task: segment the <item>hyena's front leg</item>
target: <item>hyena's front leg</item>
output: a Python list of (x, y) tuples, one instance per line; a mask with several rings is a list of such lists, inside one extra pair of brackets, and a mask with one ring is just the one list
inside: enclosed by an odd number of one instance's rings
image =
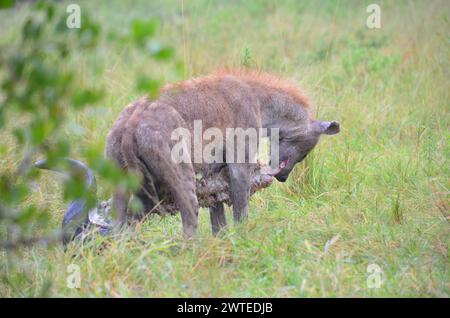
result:
[(251, 170), (252, 165), (247, 163), (237, 163), (228, 165), (229, 171), (230, 185), (231, 199), (233, 206), (233, 215), (235, 223), (239, 223), (248, 219), (248, 203), (250, 194), (251, 178)]
[(226, 227), (227, 223), (226, 220), (225, 211), (223, 203), (217, 203), (217, 205), (209, 209), (210, 213), (210, 217), (212, 230), (213, 235), (217, 235), (222, 229)]

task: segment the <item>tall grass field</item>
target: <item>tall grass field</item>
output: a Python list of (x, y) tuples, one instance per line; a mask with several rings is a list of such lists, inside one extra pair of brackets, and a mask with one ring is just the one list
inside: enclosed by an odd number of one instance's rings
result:
[[(316, 118), (340, 121), (341, 133), (323, 137), (308, 158), (296, 167), (286, 183), (277, 183), (251, 197), (249, 219), (245, 225), (233, 226), (231, 210), (227, 209), (229, 228), (223, 236), (211, 236), (208, 210), (200, 209), (198, 235), (192, 240), (183, 240), (180, 217), (153, 216), (131, 226), (117, 239), (99, 236), (83, 245), (72, 243), (66, 253), (59, 244), (24, 248), (11, 252), (0, 251), (0, 297), (385, 297), (450, 297), (450, 205), (449, 201), (450, 111), (450, 1), (418, 1), (299, 1), (293, 0), (231, 1), (183, 0), (119, 1), (78, 1), (80, 8), (101, 24), (102, 36), (99, 48), (88, 54), (77, 54), (76, 47), (72, 48), (80, 83), (88, 87), (102, 83), (107, 94), (98, 106), (73, 113), (63, 130), (73, 147), (74, 157), (84, 161), (81, 150), (89, 146), (104, 147), (108, 131), (123, 107), (143, 95), (136, 88), (136, 77), (143, 73), (157, 79), (163, 84), (206, 74), (224, 66), (261, 69), (296, 83), (312, 97)], [(134, 47), (117, 41), (114, 35), (127, 33), (133, 20), (159, 19), (158, 40), (174, 48), (177, 67), (172, 62), (156, 61)], [(47, 171), (34, 187), (28, 200), (54, 212), (49, 227), (33, 229), (36, 234), (44, 234), (60, 226), (67, 203), (63, 201), (61, 179)], [(20, 36), (20, 26), (31, 11), (29, 2), (12, 9), (0, 11), (0, 44), (7, 44)], [(0, 152), (0, 170), (11, 169), (19, 163), (12, 136), (4, 132), (0, 137), (9, 145)], [(381, 7), (381, 28), (368, 28), (366, 7), (373, 2)], [(111, 197), (111, 189), (98, 178), (99, 198)], [(74, 269), (79, 269), (79, 281), (74, 286)], [(64, 9), (70, 2), (56, 4)]]

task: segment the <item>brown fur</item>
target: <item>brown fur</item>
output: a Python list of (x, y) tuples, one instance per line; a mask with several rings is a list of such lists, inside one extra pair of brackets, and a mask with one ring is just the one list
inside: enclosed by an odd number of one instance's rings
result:
[[(197, 223), (198, 203), (195, 194), (195, 173), (206, 173), (217, 171), (227, 166), (229, 175), (235, 221), (241, 221), (247, 217), (250, 188), (250, 164), (217, 163), (209, 164), (176, 164), (171, 161), (170, 150), (175, 142), (170, 139), (172, 130), (182, 126), (192, 132), (194, 127), (194, 120), (202, 120), (203, 130), (213, 127), (219, 128), (225, 137), (226, 128), (279, 128), (281, 138), (300, 140), (295, 147), (285, 147), (284, 153), (292, 162), (283, 173), (288, 174), (295, 163), (303, 159), (316, 143), (319, 135), (310, 129), (313, 120), (311, 102), (307, 96), (293, 84), (266, 73), (256, 71), (224, 70), (205, 76), (168, 85), (162, 89), (158, 100), (152, 102), (144, 98), (125, 108), (112, 128), (108, 136), (106, 155), (116, 161), (122, 168), (137, 172), (143, 176), (142, 189), (136, 194), (144, 203), (144, 211), (154, 207), (167, 196), (171, 196), (181, 213), (185, 235), (190, 236), (196, 232)], [(114, 196), (113, 204), (124, 222), (129, 194), (118, 191)], [(226, 224), (222, 205), (210, 210), (214, 233)]]
[(161, 89), (162, 94), (175, 90), (182, 90), (196, 88), (210, 85), (221, 80), (225, 77), (230, 76), (237, 78), (246, 82), (255, 88), (261, 87), (265, 87), (283, 92), (291, 96), (296, 100), (298, 104), (306, 108), (311, 108), (312, 104), (310, 98), (294, 83), (290, 81), (282, 79), (279, 77), (262, 71), (242, 69), (223, 69), (217, 71), (210, 75), (183, 81), (176, 83), (168, 84)]

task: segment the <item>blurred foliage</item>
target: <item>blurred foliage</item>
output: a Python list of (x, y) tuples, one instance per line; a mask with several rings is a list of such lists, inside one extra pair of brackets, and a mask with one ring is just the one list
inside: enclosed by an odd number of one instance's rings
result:
[[(81, 9), (81, 28), (69, 29), (66, 24), (67, 14), (63, 7), (46, 1), (38, 1), (21, 27), (21, 37), (14, 42), (0, 47), (0, 133), (9, 133), (14, 136), (16, 145), (15, 154), (22, 159), (15, 168), (0, 172), (0, 248), (10, 248), (42, 242), (58, 241), (63, 233), (56, 232), (44, 237), (33, 237), (35, 228), (45, 228), (50, 219), (49, 211), (42, 211), (35, 205), (26, 201), (31, 194), (30, 190), (39, 177), (39, 170), (33, 168), (33, 162), (38, 158), (47, 160), (49, 166), (66, 172), (69, 168), (66, 159), (71, 156), (71, 145), (64, 136), (62, 131), (70, 109), (79, 110), (92, 106), (101, 101), (105, 94), (102, 86), (85, 88), (77, 80), (76, 64), (69, 63), (73, 51), (86, 52), (95, 50), (101, 38), (101, 27)], [(81, 154), (95, 173), (112, 186), (130, 189), (136, 188), (138, 184), (136, 176), (129, 176), (103, 157), (103, 149), (93, 146), (85, 148)], [(170, 60), (175, 52), (171, 47), (162, 45), (153, 39), (158, 27), (158, 20), (143, 21), (138, 20), (133, 22), (128, 36), (135, 45), (156, 60)], [(85, 198), (90, 208), (96, 204), (96, 200), (86, 189), (84, 176), (71, 172), (71, 177), (66, 180), (64, 186), (64, 199), (68, 201)], [(159, 81), (141, 75), (137, 81), (138, 89), (154, 96), (159, 88)], [(0, 8), (9, 8), (14, 6), (14, 1), (0, 0)], [(0, 141), (0, 149), (7, 149), (6, 141)]]
[[(152, 39), (155, 35), (158, 29), (158, 20), (152, 19), (148, 21), (136, 20), (132, 23), (131, 35), (125, 36), (135, 42), (133, 43), (146, 52), (153, 58), (158, 61), (165, 61), (173, 59), (175, 52), (173, 48), (169, 46), (163, 45), (159, 42)], [(137, 74), (136, 90), (142, 92), (146, 93), (152, 98), (156, 98), (161, 84), (159, 80), (152, 77), (145, 73)]]

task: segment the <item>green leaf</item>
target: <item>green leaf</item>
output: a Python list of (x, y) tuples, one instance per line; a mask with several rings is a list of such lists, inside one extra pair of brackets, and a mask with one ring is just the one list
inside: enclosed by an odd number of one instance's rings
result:
[(94, 104), (102, 99), (104, 95), (104, 91), (102, 90), (97, 90), (88, 89), (77, 92), (72, 99), (72, 103), (74, 107), (79, 108), (87, 105), (88, 104)]
[(46, 12), (47, 20), (52, 20), (55, 14), (55, 9), (53, 5), (48, 5), (46, 9)]
[(16, 221), (18, 224), (22, 225), (26, 225), (35, 219), (41, 217), (38, 215), (43, 213), (42, 212), (40, 213), (34, 205), (30, 205), (21, 210), (19, 215), (17, 216)]
[(96, 46), (98, 38), (100, 33), (100, 29), (99, 25), (91, 21), (91, 20), (88, 15), (84, 14), (82, 17), (82, 21), (81, 27), (79, 30), (80, 41), (80, 45), (85, 48), (91, 48)]
[(50, 135), (53, 130), (54, 124), (50, 121), (44, 121), (37, 119), (35, 119), (31, 125), (31, 141), (34, 145), (38, 145), (43, 143), (46, 138)]
[(152, 42), (147, 46), (148, 50), (151, 55), (151, 56), (157, 60), (166, 60), (170, 59), (174, 56), (175, 52), (173, 48), (168, 46), (164, 46), (157, 42)]
[(4, 9), (13, 7), (15, 3), (15, 1), (13, 0), (0, 0), (0, 9)]
[(13, 77), (17, 79), (21, 78), (25, 67), (25, 57), (19, 52), (9, 59), (9, 61), (8, 65), (11, 73)]
[(24, 184), (19, 184), (21, 183), (11, 186), (10, 191), (10, 195), (11, 203), (17, 203), (22, 201), (28, 196), (29, 192), (29, 187)]
[(129, 208), (132, 214), (136, 214), (137, 213), (143, 209), (143, 205), (141, 201), (141, 200), (137, 199), (139, 198), (134, 197), (130, 200), (129, 207)]
[(68, 141), (64, 140), (58, 140), (57, 142), (49, 147), (47, 151), (47, 161), (50, 163), (55, 163), (64, 158), (68, 157), (70, 153), (70, 145)]
[(22, 32), (24, 39), (31, 39), (35, 40), (39, 38), (42, 33), (42, 26), (31, 18), (29, 18), (25, 24), (22, 30)]
[(58, 85), (59, 81), (58, 70), (47, 63), (39, 60), (36, 60), (32, 62), (29, 80), (35, 89), (41, 89), (46, 86), (51, 86)]
[(35, 6), (37, 10), (41, 10), (45, 12), (46, 16), (47, 22), (52, 20), (55, 14), (55, 6), (50, 1), (44, 0), (40, 0), (38, 1), (37, 1)]
[(86, 189), (84, 177), (82, 174), (77, 174), (73, 175), (65, 182), (64, 187), (64, 200), (78, 199), (86, 196), (87, 189)]
[(159, 81), (155, 80), (143, 75), (140, 75), (137, 81), (136, 87), (138, 91), (141, 91), (149, 94), (151, 98), (153, 98), (157, 96), (160, 86), (160, 85)]
[(15, 128), (13, 132), (14, 135), (18, 144), (21, 145), (23, 145), (24, 144), (26, 139), (25, 135), (25, 131), (21, 128)]
[(132, 35), (135, 42), (140, 45), (144, 43), (146, 39), (148, 39), (154, 36), (157, 30), (158, 26), (158, 21), (153, 19), (149, 21), (135, 20), (132, 25)]
[(133, 174), (129, 174), (127, 175), (122, 177), (121, 179), (121, 183), (123, 186), (124, 187), (132, 192), (137, 190), (141, 184), (139, 176)]

